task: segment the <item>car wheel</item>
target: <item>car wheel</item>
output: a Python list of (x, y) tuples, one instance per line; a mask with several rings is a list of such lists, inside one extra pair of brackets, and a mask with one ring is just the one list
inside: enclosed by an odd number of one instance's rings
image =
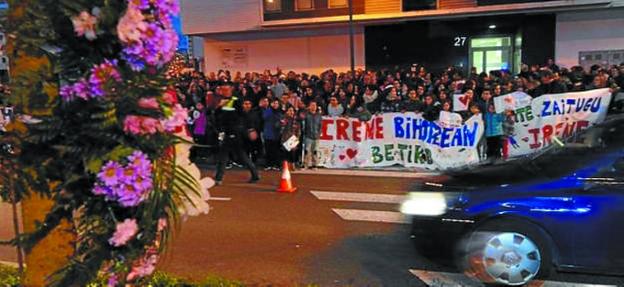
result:
[(527, 223), (512, 221), (498, 221), (489, 223), (479, 228), (470, 236), (464, 260), (464, 267), (465, 273), (486, 283), (513, 286), (525, 285), (533, 279), (547, 277), (550, 271), (551, 263), (551, 254), (547, 247), (547, 242), (539, 229)]

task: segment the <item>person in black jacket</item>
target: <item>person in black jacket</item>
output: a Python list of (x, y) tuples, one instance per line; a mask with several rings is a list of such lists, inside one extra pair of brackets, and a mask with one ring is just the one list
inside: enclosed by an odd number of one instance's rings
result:
[(540, 73), (541, 85), (536, 88), (534, 93), (534, 97), (538, 97), (547, 94), (556, 94), (563, 93), (567, 92), (565, 85), (558, 81), (552, 71), (548, 70), (544, 70)]
[(256, 163), (259, 156), (261, 156), (263, 148), (262, 147), (262, 142), (259, 136), (262, 130), (262, 120), (261, 111), (257, 107), (253, 107), (252, 101), (249, 99), (244, 99), (242, 107), (242, 116), (243, 126), (245, 130), (244, 137), (244, 144), (246, 153), (251, 157), (252, 162)]
[(217, 159), (217, 169), (215, 179), (217, 185), (221, 185), (225, 171), (225, 166), (231, 153), (240, 160), (243, 165), (249, 169), (251, 176), (250, 183), (255, 183), (260, 179), (254, 163), (250, 159), (245, 153), (243, 142), (243, 138), (245, 134), (242, 118), (242, 109), (240, 101), (237, 97), (232, 97), (233, 87), (227, 84), (223, 84), (217, 88), (217, 94), (218, 104), (215, 112), (216, 126), (218, 131), (219, 145), (219, 149)]

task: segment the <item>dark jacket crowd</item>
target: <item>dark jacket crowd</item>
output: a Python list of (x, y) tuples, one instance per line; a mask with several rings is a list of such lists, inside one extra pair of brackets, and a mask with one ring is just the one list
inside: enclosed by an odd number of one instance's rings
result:
[[(456, 68), (450, 67), (439, 73), (429, 73), (425, 67), (417, 65), (404, 69), (374, 71), (370, 70), (357, 70), (353, 73), (339, 73), (329, 70), (317, 75), (280, 70), (249, 73), (232, 72), (223, 70), (206, 74), (194, 71), (179, 76), (176, 86), (181, 102), (190, 110), (189, 125), (196, 141), (206, 144), (213, 144), (221, 131), (234, 129), (242, 135), (248, 153), (255, 159), (265, 153), (267, 168), (276, 168), (280, 160), (297, 161), (296, 150), (284, 151), (284, 143), (294, 136), (302, 142), (319, 139), (321, 116), (350, 117), (366, 120), (379, 113), (402, 112), (422, 113), (424, 118), (431, 121), (437, 120), (441, 111), (454, 112), (453, 98), (460, 95), (465, 98), (466, 110), (458, 112), (464, 120), (474, 115), (481, 115), (486, 125), (487, 142), (493, 149), (488, 148), (488, 156), (497, 157), (504, 142), (500, 139), (513, 133), (513, 111), (496, 115), (494, 109), (493, 98), (520, 90), (534, 98), (541, 95), (606, 88), (617, 94), (624, 85), (624, 63), (618, 66), (602, 67), (597, 65), (587, 69), (578, 66), (567, 69), (559, 67), (550, 59), (545, 65), (522, 65), (520, 72), (514, 75), (504, 69), (479, 74), (474, 67), (468, 75)], [(222, 110), (236, 113), (221, 113)]]

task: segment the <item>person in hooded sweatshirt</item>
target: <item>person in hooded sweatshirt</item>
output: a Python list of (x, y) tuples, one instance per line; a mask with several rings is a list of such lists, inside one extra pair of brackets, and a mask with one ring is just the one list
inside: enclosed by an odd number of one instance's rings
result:
[(270, 106), (263, 111), (262, 117), (264, 122), (263, 133), (262, 135), (265, 142), (265, 156), (266, 162), (265, 170), (279, 170), (280, 148), (280, 142), (281, 136), (279, 127), (279, 123), (282, 116), (282, 112), (280, 106), (280, 102), (277, 98), (270, 101)]

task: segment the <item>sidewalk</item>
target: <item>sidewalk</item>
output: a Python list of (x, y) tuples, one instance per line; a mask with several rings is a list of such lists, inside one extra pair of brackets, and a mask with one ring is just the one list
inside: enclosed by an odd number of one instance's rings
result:
[[(15, 236), (13, 224), (13, 217), (12, 208), (11, 204), (0, 201), (0, 241), (12, 240)], [(15, 247), (11, 246), (4, 245), (0, 245), (0, 261), (4, 264), (8, 262), (17, 262), (17, 256)]]

